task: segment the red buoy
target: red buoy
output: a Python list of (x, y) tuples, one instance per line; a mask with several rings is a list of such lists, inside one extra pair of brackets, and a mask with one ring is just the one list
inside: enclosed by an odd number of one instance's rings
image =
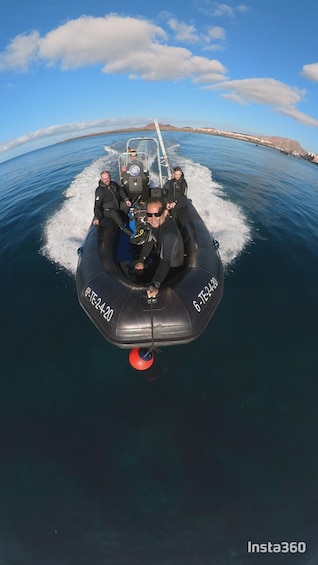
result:
[(130, 364), (134, 369), (139, 370), (145, 370), (151, 367), (154, 361), (154, 356), (153, 352), (147, 349), (143, 348), (135, 348), (130, 351), (129, 356), (129, 360)]

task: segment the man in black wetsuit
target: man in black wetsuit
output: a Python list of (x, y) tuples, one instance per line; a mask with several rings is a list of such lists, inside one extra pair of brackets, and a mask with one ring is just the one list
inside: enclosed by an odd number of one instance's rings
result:
[(103, 171), (98, 186), (95, 191), (94, 219), (93, 224), (97, 226), (102, 225), (104, 218), (112, 218), (122, 231), (128, 235), (132, 235), (132, 231), (124, 225), (123, 217), (122, 213), (127, 214), (131, 205), (131, 202), (128, 197), (123, 188), (119, 186), (116, 182), (111, 180), (111, 176), (109, 171)]
[(147, 199), (149, 195), (149, 176), (145, 172), (145, 166), (143, 162), (137, 159), (137, 151), (133, 148), (129, 148), (129, 161), (127, 164), (125, 174), (122, 179), (123, 184), (125, 189), (129, 192), (129, 178), (131, 177), (132, 179), (140, 177), (142, 182), (142, 187), (140, 196), (140, 200), (144, 203)]
[(181, 266), (184, 260), (184, 249), (182, 236), (174, 220), (165, 207), (164, 201), (157, 197), (151, 197), (146, 201), (147, 220), (151, 227), (148, 239), (142, 247), (139, 260), (135, 266), (135, 270), (140, 273), (144, 271), (146, 259), (154, 252), (155, 256), (154, 264), (149, 268), (152, 276), (147, 292), (148, 298), (155, 298), (158, 294), (160, 286), (167, 276), (170, 269)]
[(138, 160), (137, 157), (137, 153), (136, 149), (130, 148), (129, 151), (129, 155), (130, 159), (127, 165), (127, 168), (129, 171), (130, 167), (133, 167), (132, 174), (140, 175), (143, 174), (144, 166), (142, 162), (143, 161)]

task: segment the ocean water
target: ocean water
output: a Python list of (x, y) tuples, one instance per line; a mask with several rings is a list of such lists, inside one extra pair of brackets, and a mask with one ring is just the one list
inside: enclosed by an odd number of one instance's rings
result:
[[(94, 193), (101, 170), (108, 168), (117, 179), (117, 150), (123, 150), (129, 134), (115, 134), (79, 139), (41, 149), (0, 164), (1, 303), (0, 486), (0, 565), (234, 565), (291, 563), (309, 565), (318, 564), (318, 421), (317, 402), (318, 326), (317, 322), (318, 250), (318, 170), (316, 166), (269, 149), (229, 139), (197, 134), (163, 132), (171, 166), (182, 165), (189, 185), (189, 195), (218, 242), (225, 269), (224, 298), (203, 336), (187, 346), (162, 348), (149, 372), (137, 372), (128, 365), (128, 351), (117, 349), (105, 341), (78, 305), (75, 284), (76, 252), (92, 219)], [(275, 544), (280, 553), (269, 551), (248, 552), (248, 544)]]

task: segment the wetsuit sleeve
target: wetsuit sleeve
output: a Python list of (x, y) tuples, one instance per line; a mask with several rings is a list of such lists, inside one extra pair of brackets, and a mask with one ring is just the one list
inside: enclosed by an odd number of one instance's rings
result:
[(161, 259), (159, 262), (158, 266), (154, 274), (153, 279), (151, 283), (152, 284), (158, 288), (160, 288), (161, 285), (167, 276), (170, 269), (170, 262), (169, 260)]
[(188, 200), (186, 194), (182, 195), (177, 201), (177, 203), (180, 208), (186, 206), (188, 202)]
[(165, 236), (161, 246), (160, 257), (163, 260), (171, 262), (172, 259), (176, 253), (178, 246), (178, 239), (177, 234), (173, 233), (167, 233)]
[(160, 255), (160, 260), (157, 268), (153, 277), (153, 283), (158, 287), (160, 286), (167, 276), (170, 269), (171, 264), (172, 260), (176, 253), (179, 245), (178, 238), (175, 233), (167, 233), (164, 238), (161, 248)]
[(167, 194), (170, 186), (170, 180), (167, 180), (164, 185), (163, 188), (163, 194), (165, 198), (167, 198)]
[(122, 200), (124, 201), (128, 199), (129, 199), (129, 197), (126, 192), (124, 188), (121, 186), (117, 185), (118, 187), (119, 193)]
[(186, 181), (184, 179), (181, 185), (179, 195), (177, 201), (178, 207), (181, 207), (179, 208), (186, 206), (188, 202), (187, 195), (188, 186)]
[(101, 192), (99, 188), (100, 187), (98, 187), (95, 192), (94, 214), (94, 215), (97, 219), (101, 219), (103, 217), (102, 210), (102, 205), (103, 201)]
[(152, 240), (147, 240), (143, 245), (141, 251), (140, 258), (139, 260), (143, 263), (150, 254), (152, 250), (154, 245), (154, 241)]

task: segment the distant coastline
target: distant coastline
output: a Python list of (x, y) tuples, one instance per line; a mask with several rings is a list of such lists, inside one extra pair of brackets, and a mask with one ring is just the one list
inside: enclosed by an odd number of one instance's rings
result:
[[(205, 127), (203, 128), (195, 128), (188, 126), (182, 127), (178, 127), (168, 124), (160, 124), (161, 131), (171, 131), (193, 133), (197, 133), (225, 137), (247, 142), (277, 150), (287, 155), (291, 155), (318, 164), (318, 156), (312, 153), (308, 153), (296, 140), (275, 136), (257, 136), (238, 132), (234, 132)], [(62, 143), (77, 139), (117, 133), (131, 133), (143, 131), (147, 132), (155, 130), (154, 125), (151, 123), (141, 127), (122, 128), (95, 133), (78, 136), (58, 142)]]

